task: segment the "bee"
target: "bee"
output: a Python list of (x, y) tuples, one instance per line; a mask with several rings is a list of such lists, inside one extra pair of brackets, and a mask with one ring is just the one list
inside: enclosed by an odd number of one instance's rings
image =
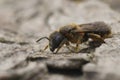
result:
[(109, 38), (110, 38), (112, 33), (111, 30), (110, 25), (109, 27), (106, 23), (99, 21), (100, 22), (95, 22), (83, 24), (70, 24), (62, 27), (57, 31), (53, 31), (55, 32), (51, 33), (49, 37), (43, 37), (37, 40), (37, 42), (38, 42), (43, 39), (47, 39), (49, 42), (49, 44), (45, 47), (43, 51), (45, 51), (49, 46), (50, 51), (53, 51), (51, 52), (56, 53), (60, 50), (63, 45), (66, 45), (67, 47), (71, 46), (70, 43), (76, 44), (75, 45), (75, 52), (78, 52), (80, 46), (78, 46), (82, 43), (86, 42), (90, 39), (92, 39), (92, 41), (96, 41), (101, 43), (105, 43), (104, 39)]

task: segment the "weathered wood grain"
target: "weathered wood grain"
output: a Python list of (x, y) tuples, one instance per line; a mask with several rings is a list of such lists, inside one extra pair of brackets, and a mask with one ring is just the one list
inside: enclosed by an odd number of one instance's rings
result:
[[(112, 10), (109, 5), (101, 1), (103, 0), (48, 0), (0, 0), (0, 80), (81, 80), (119, 80), (120, 78), (120, 58), (119, 60), (120, 54), (120, 14), (117, 12)], [(80, 24), (84, 23), (93, 22), (95, 21), (103, 21), (107, 24), (112, 28), (113, 36), (113, 37), (105, 40), (106, 44), (102, 44), (100, 47), (96, 48), (91, 48), (84, 44), (81, 45), (82, 50), (78, 53), (71, 53), (67, 48), (63, 47), (58, 54), (52, 54), (48, 48), (44, 53), (40, 52), (41, 48), (42, 50), (47, 43), (48, 45), (48, 41), (44, 40), (36, 44), (36, 40), (41, 37), (45, 36), (49, 36), (50, 33), (64, 25), (72, 23), (76, 23)], [(85, 48), (83, 47), (89, 47), (87, 48), (83, 49)]]

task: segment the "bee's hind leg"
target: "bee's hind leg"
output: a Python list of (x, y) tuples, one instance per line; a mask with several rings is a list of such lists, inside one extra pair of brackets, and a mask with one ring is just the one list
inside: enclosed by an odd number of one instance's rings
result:
[(94, 40), (92, 41), (97, 41), (103, 43), (105, 43), (104, 39), (99, 35), (97, 34), (92, 33), (88, 33), (88, 37), (92, 39)]
[(88, 34), (89, 38), (90, 38), (94, 41), (90, 42), (89, 41), (89, 45), (93, 47), (98, 47), (103, 43), (105, 43), (104, 39), (99, 35), (91, 33)]

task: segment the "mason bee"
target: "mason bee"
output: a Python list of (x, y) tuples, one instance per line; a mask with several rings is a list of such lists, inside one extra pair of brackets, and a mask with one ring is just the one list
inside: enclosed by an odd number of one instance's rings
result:
[(37, 42), (38, 42), (43, 39), (45, 38), (45, 39), (49, 40), (49, 44), (45, 47), (43, 51), (47, 49), (49, 46), (50, 50), (51, 51), (54, 53), (57, 53), (64, 44), (68, 47), (72, 45), (69, 44), (72, 43), (76, 45), (75, 48), (75, 52), (78, 52), (79, 46), (82, 43), (86, 42), (90, 39), (92, 39), (92, 41), (96, 41), (101, 43), (105, 43), (104, 39), (111, 37), (111, 29), (106, 23), (102, 22), (92, 22), (94, 23), (78, 24), (72, 24), (61, 27), (59, 30), (52, 33), (51, 33), (49, 37), (43, 37), (37, 40)]

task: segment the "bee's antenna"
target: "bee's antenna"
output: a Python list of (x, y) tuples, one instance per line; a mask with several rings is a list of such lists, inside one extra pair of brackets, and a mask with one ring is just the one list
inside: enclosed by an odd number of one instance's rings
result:
[(46, 39), (50, 41), (51, 40), (47, 37), (43, 37), (39, 39), (35, 42), (38, 42), (43, 39)]

